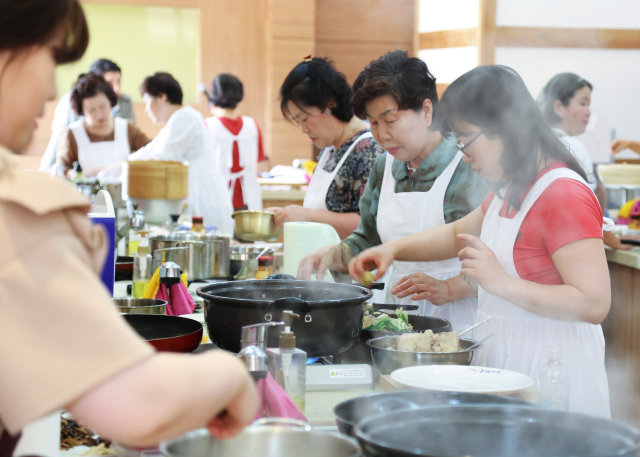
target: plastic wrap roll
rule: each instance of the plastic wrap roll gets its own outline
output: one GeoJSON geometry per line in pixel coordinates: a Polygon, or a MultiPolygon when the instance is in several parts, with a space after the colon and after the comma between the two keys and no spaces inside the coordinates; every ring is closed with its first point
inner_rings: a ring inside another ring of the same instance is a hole
{"type": "MultiPolygon", "coordinates": [[[[308,222],[289,222],[284,224],[284,273],[296,276],[300,261],[307,255],[316,250],[325,246],[339,244],[340,238],[335,229],[331,226],[327,224],[308,222]]],[[[323,280],[333,282],[331,274],[327,274],[323,280]]],[[[311,279],[316,279],[314,275],[311,279]]]]}

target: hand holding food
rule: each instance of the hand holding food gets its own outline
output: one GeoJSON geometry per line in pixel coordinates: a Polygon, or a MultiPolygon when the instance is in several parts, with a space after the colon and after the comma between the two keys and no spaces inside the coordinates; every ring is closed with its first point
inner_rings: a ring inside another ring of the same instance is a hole
{"type": "Polygon", "coordinates": [[[394,259],[394,249],[387,244],[367,249],[349,261],[348,267],[350,276],[356,281],[360,281],[360,278],[364,277],[366,271],[378,270],[374,277],[374,281],[379,280],[385,273],[388,268],[392,263],[394,259]]]}
{"type": "Polygon", "coordinates": [[[362,285],[368,288],[374,283],[374,275],[370,271],[366,271],[360,278],[359,281],[362,285]]]}
{"type": "Polygon", "coordinates": [[[640,154],[640,142],[629,140],[624,140],[616,139],[611,143],[610,147],[612,154],[617,154],[624,150],[629,149],[636,153],[640,154]]]}
{"type": "Polygon", "coordinates": [[[404,277],[392,288],[391,293],[395,295],[399,298],[410,296],[412,300],[428,300],[433,304],[438,306],[446,304],[451,302],[450,295],[450,289],[449,284],[445,281],[438,280],[424,273],[419,272],[404,277]]]}
{"type": "Polygon", "coordinates": [[[483,289],[492,294],[500,296],[501,290],[514,279],[506,273],[492,250],[482,241],[476,236],[465,234],[459,234],[458,238],[466,242],[470,245],[459,252],[459,259],[463,262],[460,274],[472,277],[483,289]]]}
{"type": "Polygon", "coordinates": [[[315,273],[317,281],[322,281],[327,270],[329,269],[340,272],[346,272],[346,268],[342,260],[342,252],[337,245],[322,247],[303,258],[298,267],[296,278],[303,280],[309,280],[311,275],[315,273]]]}

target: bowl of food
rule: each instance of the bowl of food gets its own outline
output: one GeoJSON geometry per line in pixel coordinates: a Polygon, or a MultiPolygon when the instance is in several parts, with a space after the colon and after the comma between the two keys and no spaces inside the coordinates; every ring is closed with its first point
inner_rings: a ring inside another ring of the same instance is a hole
{"type": "Polygon", "coordinates": [[[163,300],[144,298],[113,298],[112,300],[117,307],[120,313],[129,314],[157,314],[164,315],[166,312],[166,308],[167,302],[163,300]]]}
{"type": "Polygon", "coordinates": [[[236,235],[240,240],[253,242],[257,241],[272,242],[277,240],[281,233],[282,229],[275,224],[274,212],[268,211],[253,211],[246,210],[233,212],[232,216],[235,222],[235,231],[236,235]]]}
{"type": "Polygon", "coordinates": [[[416,332],[409,332],[402,334],[393,334],[368,340],[366,344],[371,348],[371,354],[374,364],[382,375],[389,375],[397,369],[415,366],[428,365],[470,365],[475,351],[481,348],[483,344],[478,344],[475,340],[458,338],[458,332],[447,332],[435,333],[429,329],[422,333],[416,332]]]}

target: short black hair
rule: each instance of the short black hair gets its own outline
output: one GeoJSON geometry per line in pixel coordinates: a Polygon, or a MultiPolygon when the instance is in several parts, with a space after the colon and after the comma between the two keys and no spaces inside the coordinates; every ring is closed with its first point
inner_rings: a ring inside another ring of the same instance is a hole
{"type": "Polygon", "coordinates": [[[555,111],[555,102],[559,100],[564,106],[568,106],[577,91],[586,86],[593,90],[592,84],[583,78],[573,73],[566,72],[558,74],[551,78],[544,87],[538,96],[537,102],[545,118],[552,125],[558,125],[562,120],[555,111]]]}
{"type": "Polygon", "coordinates": [[[110,84],[105,80],[101,74],[93,73],[86,74],[81,74],[72,89],[70,101],[73,109],[79,115],[84,115],[82,106],[84,99],[93,97],[101,93],[103,93],[109,100],[112,108],[117,104],[117,97],[110,84]]]}
{"type": "MultiPolygon", "coordinates": [[[[409,57],[407,51],[397,50],[388,53],[369,64],[359,75],[356,79],[353,86],[353,96],[351,102],[355,113],[360,119],[365,119],[366,103],[383,96],[388,95],[394,98],[401,110],[411,109],[416,111],[422,109],[423,103],[426,99],[431,100],[435,117],[436,109],[438,102],[438,96],[436,88],[436,79],[430,72],[425,62],[417,58],[409,57]]],[[[432,128],[437,128],[434,121],[432,128]]]]}
{"type": "Polygon", "coordinates": [[[216,76],[211,83],[210,92],[208,95],[210,104],[222,108],[228,108],[235,109],[242,100],[243,98],[243,85],[241,81],[233,75],[223,73],[216,76]]]}
{"type": "Polygon", "coordinates": [[[281,111],[285,118],[290,119],[290,114],[287,107],[289,100],[302,110],[306,107],[316,107],[323,111],[327,108],[332,99],[337,106],[331,108],[331,114],[342,122],[349,122],[354,115],[350,103],[352,92],[345,75],[337,71],[333,62],[324,58],[314,57],[307,59],[295,66],[293,70],[288,74],[280,89],[280,105],[281,111]]]}
{"type": "Polygon", "coordinates": [[[145,78],[140,88],[141,94],[148,94],[154,97],[158,97],[165,93],[170,104],[174,104],[181,105],[183,100],[183,93],[180,85],[176,79],[171,74],[164,72],[156,72],[156,73],[145,78]]]}
{"type": "Polygon", "coordinates": [[[117,72],[122,73],[121,68],[117,64],[110,60],[106,59],[98,59],[91,64],[90,71],[92,73],[96,73],[102,75],[108,72],[117,72]]]}

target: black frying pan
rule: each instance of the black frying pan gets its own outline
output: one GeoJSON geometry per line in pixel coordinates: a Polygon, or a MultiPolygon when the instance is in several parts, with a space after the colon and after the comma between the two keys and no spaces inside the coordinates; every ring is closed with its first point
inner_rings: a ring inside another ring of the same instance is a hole
{"type": "Polygon", "coordinates": [[[191,319],[176,316],[158,315],[130,314],[122,315],[126,320],[143,339],[147,341],[159,351],[189,353],[195,350],[199,345],[202,339],[203,332],[203,328],[201,323],[191,319]]]}

